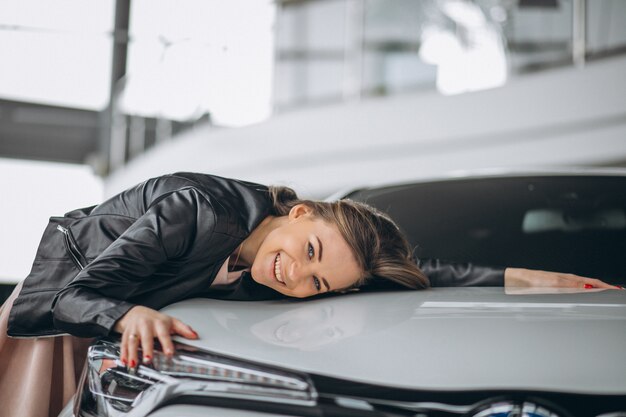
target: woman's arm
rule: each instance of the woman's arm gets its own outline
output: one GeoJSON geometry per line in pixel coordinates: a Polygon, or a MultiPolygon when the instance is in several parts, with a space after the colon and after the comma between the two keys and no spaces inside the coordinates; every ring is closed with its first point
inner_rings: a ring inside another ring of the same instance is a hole
{"type": "Polygon", "coordinates": [[[419,267],[429,279],[432,287],[471,286],[501,286],[505,285],[505,269],[497,267],[488,267],[476,265],[469,263],[458,263],[448,262],[437,259],[421,259],[417,262],[419,267]]]}
{"type": "Polygon", "coordinates": [[[494,286],[517,287],[553,287],[584,288],[586,284],[590,288],[619,289],[620,288],[597,279],[584,277],[573,274],[520,268],[509,268],[483,266],[470,263],[457,263],[447,262],[436,259],[425,259],[418,261],[418,265],[430,280],[432,287],[468,286],[494,286]]]}
{"type": "MultiPolygon", "coordinates": [[[[113,329],[122,333],[123,349],[127,349],[127,341],[145,335],[153,336],[142,340],[142,345],[150,352],[152,348],[153,337],[157,336],[164,347],[172,346],[170,332],[192,337],[192,330],[178,321],[146,307],[138,308],[131,300],[141,297],[149,288],[152,292],[157,284],[152,278],[155,272],[169,261],[187,253],[197,234],[197,219],[201,217],[199,211],[203,210],[203,215],[210,209],[195,189],[189,188],[171,193],[154,204],[105,250],[76,276],[74,280],[56,295],[52,308],[54,327],[78,336],[93,336],[108,335],[113,329]],[[128,320],[119,320],[129,314],[128,320]],[[138,337],[128,337],[132,334],[138,337]]],[[[136,347],[130,360],[136,360],[136,347]]],[[[204,225],[207,230],[209,235],[213,229],[204,225]]]]}

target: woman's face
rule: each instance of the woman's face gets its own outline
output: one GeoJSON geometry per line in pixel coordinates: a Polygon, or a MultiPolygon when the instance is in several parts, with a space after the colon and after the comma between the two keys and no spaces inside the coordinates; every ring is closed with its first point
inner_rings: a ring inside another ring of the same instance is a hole
{"type": "Polygon", "coordinates": [[[356,283],[363,273],[351,252],[350,248],[336,227],[314,216],[309,207],[297,204],[286,218],[282,220],[279,226],[270,231],[261,244],[251,267],[252,276],[255,281],[288,296],[301,298],[332,291],[344,289],[356,283]]]}

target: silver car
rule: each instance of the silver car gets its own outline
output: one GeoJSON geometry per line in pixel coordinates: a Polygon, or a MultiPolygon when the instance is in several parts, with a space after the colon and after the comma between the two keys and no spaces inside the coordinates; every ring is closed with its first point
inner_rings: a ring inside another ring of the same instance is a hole
{"type": "MultiPolygon", "coordinates": [[[[74,404],[65,410],[65,415],[96,416],[409,416],[626,417],[626,291],[495,287],[451,287],[417,291],[365,291],[313,299],[252,302],[194,299],[169,306],[162,311],[188,323],[201,334],[198,340],[178,339],[177,354],[171,359],[156,352],[153,364],[130,372],[120,364],[117,339],[103,339],[89,349],[87,370],[74,404]]],[[[368,202],[390,213],[417,247],[417,256],[488,265],[508,265],[569,272],[601,278],[613,284],[623,284],[626,273],[626,171],[597,171],[570,173],[481,174],[355,190],[346,196],[368,202]]]]}

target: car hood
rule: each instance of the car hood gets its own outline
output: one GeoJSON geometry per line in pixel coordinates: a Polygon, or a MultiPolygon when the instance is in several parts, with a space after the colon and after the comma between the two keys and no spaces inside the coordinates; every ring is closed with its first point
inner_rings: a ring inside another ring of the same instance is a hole
{"type": "Polygon", "coordinates": [[[192,326],[201,335],[198,340],[178,339],[183,343],[226,355],[315,374],[392,387],[441,390],[520,389],[585,393],[626,394],[626,291],[614,290],[537,294],[535,289],[511,291],[500,288],[442,288],[423,291],[357,293],[320,299],[241,302],[194,298],[162,309],[192,326]]]}

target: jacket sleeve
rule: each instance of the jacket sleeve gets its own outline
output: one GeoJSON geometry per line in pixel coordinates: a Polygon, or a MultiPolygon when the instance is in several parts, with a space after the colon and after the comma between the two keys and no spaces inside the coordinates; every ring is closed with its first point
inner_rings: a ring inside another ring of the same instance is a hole
{"type": "Polygon", "coordinates": [[[471,286],[504,286],[504,268],[496,267],[481,266],[470,263],[453,263],[444,261],[437,259],[422,259],[417,262],[418,266],[429,279],[432,287],[471,286]]]}
{"type": "Polygon", "coordinates": [[[106,335],[110,333],[116,321],[135,305],[127,300],[143,293],[142,283],[149,279],[159,267],[169,260],[183,255],[190,247],[197,232],[197,221],[201,208],[205,217],[208,204],[195,188],[185,188],[170,193],[150,206],[143,215],[139,218],[105,250],[79,273],[69,284],[56,294],[52,308],[53,320],[55,328],[77,336],[88,337],[106,335]]]}

